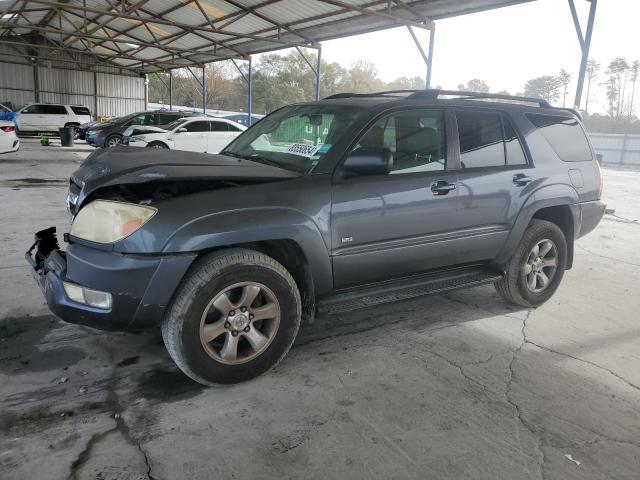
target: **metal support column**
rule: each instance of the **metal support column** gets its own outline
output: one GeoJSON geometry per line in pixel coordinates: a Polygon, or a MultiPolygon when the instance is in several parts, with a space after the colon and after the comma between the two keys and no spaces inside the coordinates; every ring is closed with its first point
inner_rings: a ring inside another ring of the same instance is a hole
{"type": "Polygon", "coordinates": [[[249,127],[252,125],[252,98],[253,94],[252,75],[252,58],[250,55],[248,58],[248,69],[247,82],[248,102],[247,107],[248,117],[247,121],[249,127]]]}
{"type": "Polygon", "coordinates": [[[202,105],[203,115],[206,115],[206,74],[205,65],[203,65],[202,68],[202,105]]]}
{"type": "Polygon", "coordinates": [[[427,69],[425,86],[427,89],[431,87],[432,69],[432,64],[434,47],[435,35],[435,22],[432,22],[430,30],[430,38],[429,40],[428,55],[424,50],[412,27],[407,24],[407,28],[426,65],[427,69]]]}
{"type": "Polygon", "coordinates": [[[316,85],[315,96],[316,102],[320,100],[321,73],[321,53],[322,51],[321,46],[318,46],[317,51],[317,60],[315,72],[316,76],[316,85]]]}
{"type": "Polygon", "coordinates": [[[579,73],[577,82],[576,93],[574,104],[576,108],[580,107],[586,74],[587,64],[589,57],[589,53],[597,4],[597,0],[586,0],[590,2],[590,7],[586,30],[584,36],[583,36],[575,5],[574,0],[568,0],[572,16],[578,37],[582,53],[579,73]]]}
{"type": "Polygon", "coordinates": [[[320,93],[321,71],[321,45],[310,47],[317,49],[317,54],[316,65],[314,66],[309,59],[306,54],[302,51],[300,47],[295,47],[300,56],[302,57],[316,77],[315,88],[315,99],[318,100],[320,99],[320,93]]]}
{"type": "Polygon", "coordinates": [[[173,104],[173,99],[172,80],[172,70],[169,70],[169,110],[172,110],[173,104]]]}

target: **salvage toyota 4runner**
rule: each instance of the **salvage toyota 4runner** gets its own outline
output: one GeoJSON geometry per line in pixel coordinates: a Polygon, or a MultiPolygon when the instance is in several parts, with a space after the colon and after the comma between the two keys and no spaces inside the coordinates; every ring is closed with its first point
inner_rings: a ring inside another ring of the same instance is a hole
{"type": "Polygon", "coordinates": [[[60,250],[54,228],[41,231],[26,256],[54,314],[67,321],[101,329],[124,330],[160,324],[165,345],[179,369],[202,384],[229,384],[249,379],[278,364],[292,345],[302,322],[321,312],[334,313],[492,281],[503,299],[525,307],[536,307],[553,296],[566,270],[572,267],[575,240],[594,229],[603,216],[602,175],[577,112],[552,107],[539,99],[463,92],[428,90],[335,95],[322,101],[287,106],[271,114],[240,135],[218,155],[137,149],[124,147],[93,152],[71,177],[68,206],[73,218],[66,251],[60,250]]]}

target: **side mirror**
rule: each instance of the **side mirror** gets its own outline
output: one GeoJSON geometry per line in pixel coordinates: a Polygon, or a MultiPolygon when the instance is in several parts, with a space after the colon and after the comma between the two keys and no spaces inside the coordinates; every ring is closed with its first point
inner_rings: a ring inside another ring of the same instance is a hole
{"type": "Polygon", "coordinates": [[[177,130],[177,133],[184,133],[188,131],[187,128],[183,127],[182,127],[177,130]]]}
{"type": "Polygon", "coordinates": [[[392,153],[388,148],[376,147],[361,147],[349,154],[343,165],[343,170],[346,174],[361,176],[384,175],[388,174],[393,169],[393,157],[392,153]]]}

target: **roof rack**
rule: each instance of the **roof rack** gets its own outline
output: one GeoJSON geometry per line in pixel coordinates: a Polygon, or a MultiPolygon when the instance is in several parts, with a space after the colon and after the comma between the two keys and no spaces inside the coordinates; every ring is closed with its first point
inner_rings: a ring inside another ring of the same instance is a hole
{"type": "Polygon", "coordinates": [[[340,93],[326,97],[325,99],[334,99],[358,97],[394,97],[410,99],[428,99],[435,100],[442,96],[454,96],[460,99],[491,99],[531,103],[543,108],[553,108],[546,100],[533,97],[517,96],[476,92],[433,89],[425,89],[423,90],[395,90],[363,94],[359,93],[340,93]]]}

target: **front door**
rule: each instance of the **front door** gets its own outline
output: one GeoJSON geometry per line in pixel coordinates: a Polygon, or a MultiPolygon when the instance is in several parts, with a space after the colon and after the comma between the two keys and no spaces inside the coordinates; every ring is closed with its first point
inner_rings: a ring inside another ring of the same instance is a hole
{"type": "Polygon", "coordinates": [[[196,121],[191,121],[181,125],[178,130],[186,129],[186,131],[178,131],[173,136],[175,149],[188,151],[199,152],[203,153],[207,151],[207,139],[209,131],[209,122],[205,120],[198,120],[196,121]]]}
{"type": "Polygon", "coordinates": [[[388,175],[364,176],[341,179],[339,169],[334,182],[331,219],[334,283],[337,288],[369,283],[388,278],[403,276],[457,263],[456,242],[453,230],[457,205],[457,173],[447,161],[453,155],[446,134],[447,130],[444,111],[436,109],[414,109],[385,116],[378,121],[363,135],[354,149],[361,147],[387,147],[393,152],[394,166],[388,175]]]}
{"type": "Polygon", "coordinates": [[[458,182],[459,208],[457,218],[460,224],[460,261],[464,263],[489,261],[495,259],[502,247],[526,197],[526,187],[531,181],[530,170],[521,142],[511,121],[504,113],[487,110],[460,109],[455,112],[460,148],[460,168],[458,182]]]}
{"type": "Polygon", "coordinates": [[[25,107],[20,113],[18,119],[19,128],[23,131],[45,131],[45,105],[39,104],[35,104],[25,107]]]}

